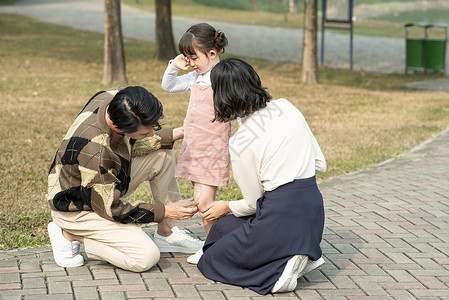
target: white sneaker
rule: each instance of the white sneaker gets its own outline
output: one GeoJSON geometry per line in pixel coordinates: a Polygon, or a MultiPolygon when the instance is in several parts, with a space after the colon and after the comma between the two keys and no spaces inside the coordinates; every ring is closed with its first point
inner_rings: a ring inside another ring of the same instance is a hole
{"type": "Polygon", "coordinates": [[[318,260],[314,261],[309,260],[304,269],[298,274],[298,278],[299,278],[312,271],[318,268],[324,264],[325,262],[324,258],[322,257],[321,256],[318,260]]]}
{"type": "Polygon", "coordinates": [[[273,293],[284,292],[288,292],[292,291],[296,289],[297,283],[298,274],[304,269],[306,265],[308,260],[308,256],[304,255],[295,255],[288,261],[284,270],[280,277],[276,282],[271,292],[273,293]]]}
{"type": "Polygon", "coordinates": [[[159,249],[160,252],[170,252],[191,253],[195,253],[201,249],[204,245],[204,241],[194,238],[187,234],[187,231],[181,230],[177,227],[172,227],[172,234],[166,237],[159,235],[156,230],[154,233],[154,238],[153,240],[159,249]]]}
{"type": "Polygon", "coordinates": [[[203,252],[202,247],[201,249],[196,252],[196,253],[192,255],[187,258],[187,262],[191,264],[196,264],[194,265],[198,264],[198,262],[203,254],[203,252]]]}
{"type": "Polygon", "coordinates": [[[54,222],[50,222],[48,225],[48,233],[50,237],[53,253],[56,264],[62,267],[78,267],[84,265],[84,260],[83,256],[79,253],[80,249],[80,242],[71,242],[63,236],[61,228],[54,222]]]}

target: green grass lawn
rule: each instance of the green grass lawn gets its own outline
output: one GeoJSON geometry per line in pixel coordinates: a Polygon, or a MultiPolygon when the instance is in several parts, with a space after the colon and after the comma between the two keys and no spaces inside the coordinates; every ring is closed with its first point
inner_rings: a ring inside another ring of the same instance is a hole
{"type": "Polygon", "coordinates": [[[445,23],[449,25],[449,10],[443,10],[431,9],[433,10],[419,11],[410,11],[390,14],[386,15],[376,18],[376,20],[390,21],[392,22],[401,23],[422,22],[426,22],[432,24],[445,23]]]}
{"type": "MultiPolygon", "coordinates": [[[[2,15],[0,19],[0,76],[1,104],[0,133],[1,144],[0,167],[0,249],[9,249],[49,244],[45,228],[50,218],[48,205],[45,200],[48,169],[61,140],[77,114],[91,95],[104,88],[101,84],[103,65],[103,35],[54,25],[15,15],[2,15]]],[[[276,64],[265,61],[246,59],[258,71],[263,83],[275,98],[285,97],[302,111],[322,148],[328,162],[328,172],[320,180],[369,167],[399,154],[417,145],[449,125],[449,94],[444,92],[417,92],[398,89],[398,85],[405,82],[434,78],[439,75],[426,75],[378,74],[337,69],[319,68],[320,85],[304,85],[299,80],[300,66],[293,64],[276,64]]],[[[185,115],[189,93],[170,94],[161,90],[161,79],[167,63],[153,60],[155,44],[132,39],[125,39],[125,47],[129,85],[141,85],[155,94],[163,103],[165,117],[162,122],[166,126],[181,126],[185,115]]],[[[219,189],[218,199],[235,200],[242,196],[232,177],[229,188],[219,189]]],[[[132,198],[151,199],[151,194],[147,186],[143,185],[132,198]]],[[[189,182],[179,180],[183,197],[189,197],[193,193],[189,182]]],[[[177,141],[174,151],[177,156],[181,144],[177,141]]],[[[238,127],[234,122],[232,131],[238,127]]]]}

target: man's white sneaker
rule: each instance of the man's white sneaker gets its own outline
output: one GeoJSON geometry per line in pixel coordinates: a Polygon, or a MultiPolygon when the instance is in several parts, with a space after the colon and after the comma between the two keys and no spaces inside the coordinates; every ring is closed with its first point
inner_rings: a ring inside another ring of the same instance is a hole
{"type": "Polygon", "coordinates": [[[192,255],[187,258],[187,262],[191,264],[196,264],[194,265],[198,264],[198,262],[203,254],[203,252],[202,247],[201,249],[196,252],[196,253],[192,255]]]}
{"type": "Polygon", "coordinates": [[[304,255],[295,255],[288,261],[284,270],[280,277],[276,282],[271,292],[274,293],[285,292],[289,292],[295,290],[297,283],[298,274],[304,269],[306,265],[308,260],[308,256],[304,255]]]}
{"type": "Polygon", "coordinates": [[[325,262],[324,258],[322,257],[321,256],[318,260],[314,261],[309,260],[304,269],[298,274],[298,278],[299,278],[312,271],[318,268],[324,264],[325,262]]]}
{"type": "Polygon", "coordinates": [[[156,230],[154,233],[154,237],[153,241],[159,249],[160,252],[170,252],[191,253],[195,253],[203,247],[204,241],[194,238],[189,235],[183,230],[181,230],[177,227],[172,227],[172,234],[166,237],[159,235],[156,230]]]}
{"type": "Polygon", "coordinates": [[[84,260],[83,256],[79,253],[80,249],[80,242],[71,242],[63,236],[61,228],[54,222],[50,222],[48,225],[48,233],[50,237],[53,253],[56,264],[62,267],[78,267],[84,265],[84,260]]]}

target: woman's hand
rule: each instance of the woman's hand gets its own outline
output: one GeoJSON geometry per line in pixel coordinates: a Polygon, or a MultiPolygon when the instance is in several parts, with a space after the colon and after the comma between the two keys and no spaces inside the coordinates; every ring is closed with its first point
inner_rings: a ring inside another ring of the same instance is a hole
{"type": "Polygon", "coordinates": [[[189,199],[185,200],[181,200],[165,205],[165,217],[167,218],[176,219],[178,220],[191,218],[197,211],[198,213],[198,208],[194,206],[194,204],[193,199],[189,199]],[[189,207],[189,206],[193,206],[194,207],[189,207]]]}
{"type": "Polygon", "coordinates": [[[231,212],[230,208],[229,207],[229,203],[230,202],[221,200],[222,201],[215,201],[208,205],[204,211],[200,213],[201,217],[206,220],[209,221],[214,221],[225,215],[226,215],[231,212]]]}
{"type": "Polygon", "coordinates": [[[181,70],[187,71],[190,67],[189,59],[182,54],[179,54],[176,58],[175,57],[171,63],[172,66],[177,68],[181,70]]]}

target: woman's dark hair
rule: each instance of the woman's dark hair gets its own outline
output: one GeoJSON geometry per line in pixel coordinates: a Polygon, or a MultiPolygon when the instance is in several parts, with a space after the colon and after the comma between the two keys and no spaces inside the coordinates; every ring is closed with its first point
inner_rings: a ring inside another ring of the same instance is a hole
{"type": "Polygon", "coordinates": [[[161,102],[151,93],[144,88],[139,86],[130,86],[119,91],[114,97],[110,103],[108,109],[108,113],[111,120],[117,128],[125,133],[132,133],[137,131],[141,125],[148,127],[154,127],[161,128],[158,122],[163,116],[163,108],[161,102]]]}
{"type": "Polygon", "coordinates": [[[184,56],[191,55],[195,55],[195,49],[202,52],[202,53],[207,54],[211,50],[216,50],[218,55],[224,52],[224,48],[227,46],[228,42],[226,37],[224,33],[216,29],[210,25],[206,23],[200,23],[190,27],[183,36],[182,36],[178,45],[179,50],[184,56]]]}
{"type": "Polygon", "coordinates": [[[214,94],[215,121],[225,122],[236,119],[238,117],[245,117],[260,109],[265,107],[272,98],[266,89],[261,86],[261,82],[258,75],[251,65],[237,58],[228,58],[221,61],[212,68],[211,75],[211,83],[214,94]]]}

